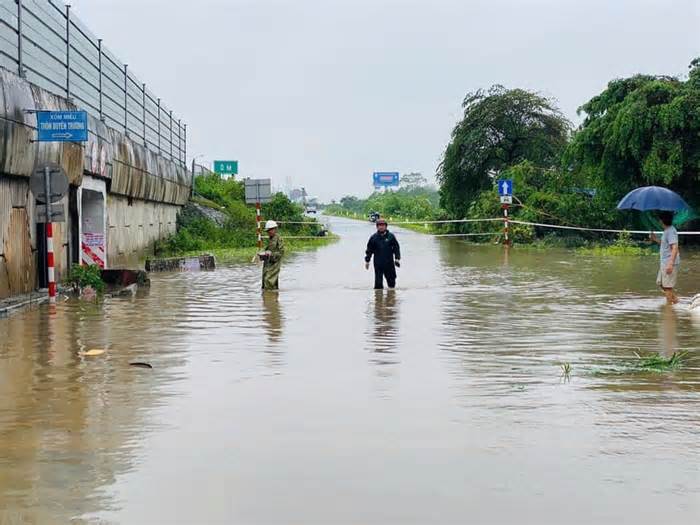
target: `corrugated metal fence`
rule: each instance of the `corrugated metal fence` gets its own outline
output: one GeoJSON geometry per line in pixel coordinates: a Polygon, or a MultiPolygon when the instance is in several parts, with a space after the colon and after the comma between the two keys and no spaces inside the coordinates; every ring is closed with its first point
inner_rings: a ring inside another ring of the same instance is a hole
{"type": "Polygon", "coordinates": [[[53,93],[76,101],[89,112],[112,128],[123,130],[133,140],[139,140],[144,146],[178,163],[185,164],[187,126],[173,116],[172,112],[133,75],[126,64],[121,63],[70,11],[70,6],[53,0],[0,0],[0,65],[53,93]]]}

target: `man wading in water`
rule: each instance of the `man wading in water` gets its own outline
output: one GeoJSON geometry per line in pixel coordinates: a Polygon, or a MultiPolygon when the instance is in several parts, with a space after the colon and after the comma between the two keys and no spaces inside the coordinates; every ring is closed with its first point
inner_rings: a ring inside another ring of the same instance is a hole
{"type": "Polygon", "coordinates": [[[664,231],[660,240],[652,231],[650,238],[653,241],[660,244],[660,268],[657,277],[657,285],[661,287],[666,297],[668,304],[676,304],[678,299],[674,292],[677,281],[680,260],[678,238],[678,234],[676,228],[672,225],[673,219],[673,213],[664,211],[659,213],[659,217],[664,227],[664,231]]]}
{"type": "Polygon", "coordinates": [[[277,223],[272,220],[268,220],[265,225],[265,229],[268,234],[267,246],[265,251],[258,255],[263,262],[262,285],[263,290],[277,290],[279,287],[279,275],[281,267],[281,263],[284,253],[284,246],[282,240],[277,233],[277,223]]]}
{"type": "Polygon", "coordinates": [[[374,257],[375,282],[374,289],[383,289],[383,281],[385,276],[389,288],[394,288],[396,281],[396,272],[395,267],[400,267],[400,246],[395,236],[387,230],[387,222],[383,219],[377,219],[376,224],[377,232],[370,237],[367,246],[365,260],[365,267],[369,270],[369,264],[372,257],[374,257]]]}

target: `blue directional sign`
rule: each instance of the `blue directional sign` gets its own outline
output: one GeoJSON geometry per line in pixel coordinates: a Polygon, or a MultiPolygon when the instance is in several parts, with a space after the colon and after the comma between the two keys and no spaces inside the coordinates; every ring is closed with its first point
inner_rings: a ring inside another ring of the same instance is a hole
{"type": "Polygon", "coordinates": [[[399,172],[373,172],[373,180],[374,186],[380,187],[381,186],[387,187],[390,186],[399,186],[399,172]]]}
{"type": "Polygon", "coordinates": [[[499,180],[497,184],[498,184],[498,191],[500,196],[511,196],[513,193],[513,180],[509,179],[505,179],[503,180],[499,180]]]}
{"type": "Polygon", "coordinates": [[[38,141],[43,142],[84,142],[88,140],[88,123],[87,112],[83,111],[37,111],[37,117],[38,141]]]}

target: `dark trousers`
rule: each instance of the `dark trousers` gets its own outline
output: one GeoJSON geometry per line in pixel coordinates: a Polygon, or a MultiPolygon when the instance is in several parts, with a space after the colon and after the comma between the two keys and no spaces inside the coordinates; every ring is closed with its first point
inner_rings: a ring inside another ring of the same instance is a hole
{"type": "Polygon", "coordinates": [[[393,264],[389,265],[383,266],[374,266],[375,276],[375,282],[374,289],[383,289],[383,281],[385,277],[389,288],[394,288],[396,283],[396,270],[393,264]]]}

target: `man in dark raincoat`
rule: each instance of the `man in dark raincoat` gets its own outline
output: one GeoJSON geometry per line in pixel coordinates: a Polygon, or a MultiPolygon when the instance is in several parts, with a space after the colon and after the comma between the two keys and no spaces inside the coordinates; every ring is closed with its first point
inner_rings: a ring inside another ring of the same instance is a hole
{"type": "Polygon", "coordinates": [[[265,290],[277,290],[279,287],[279,277],[282,259],[284,254],[284,245],[281,239],[277,233],[277,222],[270,220],[265,223],[265,228],[268,234],[267,245],[265,251],[260,254],[260,259],[263,260],[262,287],[265,290]]]}
{"type": "Polygon", "coordinates": [[[381,218],[376,221],[377,232],[370,237],[367,246],[365,260],[365,267],[369,270],[369,261],[374,258],[375,282],[374,289],[382,289],[385,277],[389,288],[394,288],[396,283],[396,267],[400,267],[400,247],[396,238],[387,228],[387,222],[381,218]]]}

